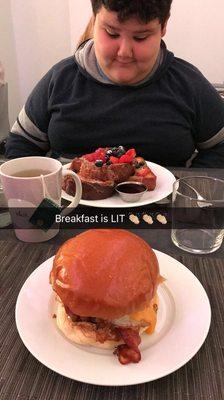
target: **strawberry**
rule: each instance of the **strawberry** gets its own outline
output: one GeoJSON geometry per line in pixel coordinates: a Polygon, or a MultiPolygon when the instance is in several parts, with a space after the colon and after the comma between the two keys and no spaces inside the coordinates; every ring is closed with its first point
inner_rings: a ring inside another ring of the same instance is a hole
{"type": "Polygon", "coordinates": [[[149,171],[148,167],[143,167],[145,168],[141,168],[135,171],[137,172],[135,173],[137,176],[144,177],[149,173],[149,171]]]}
{"type": "Polygon", "coordinates": [[[95,161],[98,160],[104,161],[102,162],[105,163],[106,161],[106,152],[104,148],[99,148],[95,151],[94,155],[95,153],[95,161]]]}
{"type": "Polygon", "coordinates": [[[96,160],[100,160],[104,163],[106,162],[105,149],[101,148],[98,148],[95,152],[91,153],[90,153],[83,155],[83,158],[89,161],[90,162],[95,162],[96,160]]]}
{"type": "Polygon", "coordinates": [[[94,153],[91,153],[83,155],[83,158],[89,161],[90,162],[94,162],[95,160],[95,154],[94,153]]]}
{"type": "Polygon", "coordinates": [[[131,163],[133,162],[135,155],[136,157],[136,153],[135,149],[129,149],[126,153],[119,158],[119,163],[131,163]]]}
{"type": "Polygon", "coordinates": [[[132,157],[131,157],[126,154],[122,155],[119,159],[119,163],[131,163],[132,161],[132,157]]]}
{"type": "Polygon", "coordinates": [[[110,160],[112,164],[115,164],[121,162],[119,161],[120,159],[119,158],[112,156],[110,156],[110,160]]]}
{"type": "Polygon", "coordinates": [[[129,149],[126,153],[125,155],[130,156],[132,159],[133,160],[136,155],[136,152],[134,148],[133,149],[129,149]]]}

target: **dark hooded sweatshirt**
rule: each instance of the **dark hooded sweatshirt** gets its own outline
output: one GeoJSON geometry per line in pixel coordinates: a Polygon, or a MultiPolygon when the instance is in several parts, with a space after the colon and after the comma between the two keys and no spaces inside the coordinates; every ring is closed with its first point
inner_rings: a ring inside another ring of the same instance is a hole
{"type": "MultiPolygon", "coordinates": [[[[163,41],[161,45],[162,56],[154,72],[141,83],[134,85],[117,85],[105,78],[100,79],[80,62],[77,57],[70,57],[56,64],[41,80],[33,90],[13,127],[6,146],[6,156],[10,158],[33,155],[43,155],[50,154],[54,157],[64,157],[71,158],[75,156],[90,152],[99,147],[115,146],[122,145],[128,148],[135,148],[138,154],[142,156],[147,160],[166,166],[185,166],[187,161],[197,149],[198,153],[192,165],[199,167],[224,167],[224,104],[215,89],[195,67],[182,59],[177,58],[166,49],[163,41]]],[[[101,70],[98,75],[102,77],[101,70]]]]}

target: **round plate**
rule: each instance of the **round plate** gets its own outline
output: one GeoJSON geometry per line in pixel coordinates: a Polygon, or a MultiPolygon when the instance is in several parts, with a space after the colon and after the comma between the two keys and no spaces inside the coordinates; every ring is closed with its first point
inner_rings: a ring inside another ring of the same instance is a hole
{"type": "Polygon", "coordinates": [[[151,335],[143,334],[140,348],[143,359],[137,364],[121,365],[111,350],[105,350],[87,346],[75,345],[63,336],[57,328],[53,317],[54,309],[54,296],[49,281],[49,274],[52,267],[53,257],[44,262],[28,277],[19,294],[16,306],[16,322],[17,328],[23,342],[29,351],[43,364],[54,371],[66,377],[87,383],[108,386],[114,386],[138,384],[155,380],[171,373],[187,363],[196,353],[204,342],[210,326],[211,314],[209,301],[205,291],[198,279],[182,264],[166,254],[156,251],[160,267],[160,272],[166,279],[165,283],[161,284],[158,290],[159,300],[158,320],[155,332],[151,335]]]}
{"type": "MultiPolygon", "coordinates": [[[[173,189],[173,184],[176,180],[174,176],[170,171],[163,167],[157,164],[147,161],[147,164],[149,167],[157,177],[156,187],[153,191],[149,191],[143,194],[142,198],[137,202],[124,202],[118,194],[116,193],[111,197],[101,200],[81,200],[80,204],[87,206],[95,207],[108,208],[123,208],[136,207],[145,205],[153,203],[162,199],[169,195],[173,189]]],[[[73,200],[73,196],[69,195],[62,189],[62,198],[71,202],[73,200]]],[[[63,166],[64,169],[68,169],[71,164],[69,163],[63,166]]]]}

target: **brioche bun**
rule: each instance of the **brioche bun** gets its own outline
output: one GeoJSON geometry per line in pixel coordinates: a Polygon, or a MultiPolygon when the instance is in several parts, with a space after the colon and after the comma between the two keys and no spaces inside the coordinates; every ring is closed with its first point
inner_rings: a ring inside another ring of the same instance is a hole
{"type": "Polygon", "coordinates": [[[50,276],[50,281],[54,290],[57,294],[64,305],[74,314],[85,317],[94,317],[110,321],[144,309],[148,305],[155,294],[158,283],[159,271],[158,262],[155,254],[148,244],[142,239],[129,231],[116,229],[94,229],[86,231],[67,241],[60,247],[54,259],[53,266],[50,276]]]}

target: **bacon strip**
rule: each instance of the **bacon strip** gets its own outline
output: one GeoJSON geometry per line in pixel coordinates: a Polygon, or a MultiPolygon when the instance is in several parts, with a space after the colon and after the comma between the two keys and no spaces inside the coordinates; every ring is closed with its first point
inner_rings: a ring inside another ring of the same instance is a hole
{"type": "Polygon", "coordinates": [[[138,363],[141,359],[141,354],[139,350],[138,346],[141,342],[141,339],[139,335],[139,331],[136,330],[132,328],[117,328],[125,344],[120,345],[115,349],[114,354],[118,356],[119,362],[124,365],[131,363],[138,363]]]}
{"type": "Polygon", "coordinates": [[[137,348],[140,343],[141,343],[141,339],[139,335],[139,331],[133,328],[131,328],[119,327],[118,329],[121,336],[126,345],[131,348],[137,348]]]}
{"type": "Polygon", "coordinates": [[[138,363],[141,359],[141,354],[138,348],[136,349],[134,349],[129,347],[125,344],[121,345],[119,345],[114,352],[114,354],[118,356],[119,362],[124,365],[131,363],[138,363]]]}
{"type": "Polygon", "coordinates": [[[93,317],[82,317],[73,313],[67,306],[65,306],[65,310],[67,314],[76,325],[82,330],[83,334],[89,337],[95,338],[95,340],[101,343],[103,343],[107,340],[118,341],[120,341],[121,337],[120,334],[116,328],[111,322],[97,318],[93,317]]]}
{"type": "Polygon", "coordinates": [[[115,349],[114,354],[118,356],[119,362],[124,365],[131,363],[138,363],[141,359],[141,354],[138,347],[141,341],[138,328],[122,327],[115,326],[111,322],[97,318],[93,317],[81,317],[72,313],[70,309],[65,305],[66,314],[83,330],[83,332],[87,337],[91,336],[96,337],[96,340],[103,344],[107,340],[112,340],[119,341],[121,338],[125,344],[120,345],[115,349]]]}

